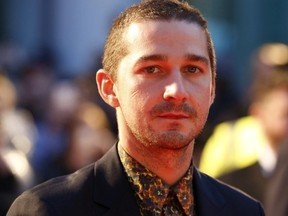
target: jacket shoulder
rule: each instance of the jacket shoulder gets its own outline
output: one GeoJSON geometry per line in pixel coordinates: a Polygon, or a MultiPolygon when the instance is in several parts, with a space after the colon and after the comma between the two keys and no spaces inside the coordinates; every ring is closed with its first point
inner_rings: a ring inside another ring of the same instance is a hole
{"type": "Polygon", "coordinates": [[[7,215],[20,215],[24,213],[27,215],[56,215],[57,209],[78,209],[72,205],[79,203],[83,203],[84,199],[87,203],[90,197],[90,201],[93,202],[93,190],[91,190],[93,183],[93,179],[94,163],[71,174],[54,178],[38,185],[26,191],[19,196],[13,203],[8,211],[7,215]]]}
{"type": "MultiPolygon", "coordinates": [[[[247,194],[240,190],[222,182],[205,174],[195,170],[194,179],[196,199],[200,212],[206,212],[210,211],[211,213],[219,211],[222,213],[219,215],[244,215],[248,216],[257,215],[264,215],[264,211],[261,203],[247,194]]],[[[206,213],[202,215],[207,215],[206,213]]]]}

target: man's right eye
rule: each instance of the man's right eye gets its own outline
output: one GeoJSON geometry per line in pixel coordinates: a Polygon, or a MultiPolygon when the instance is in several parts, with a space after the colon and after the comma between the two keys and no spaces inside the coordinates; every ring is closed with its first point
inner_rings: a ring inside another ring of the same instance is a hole
{"type": "Polygon", "coordinates": [[[160,69],[158,67],[154,66],[149,66],[145,68],[144,67],[143,72],[144,72],[148,74],[155,74],[160,72],[160,69]]]}

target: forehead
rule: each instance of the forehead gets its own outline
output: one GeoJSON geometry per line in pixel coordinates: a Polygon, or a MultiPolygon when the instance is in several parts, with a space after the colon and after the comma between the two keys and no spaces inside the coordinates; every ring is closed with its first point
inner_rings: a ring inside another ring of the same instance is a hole
{"type": "Polygon", "coordinates": [[[283,102],[288,101],[288,88],[283,86],[284,87],[279,87],[272,90],[264,96],[264,102],[267,103],[274,105],[275,101],[283,102]]]}
{"type": "Polygon", "coordinates": [[[189,37],[194,36],[195,38],[199,37],[203,37],[203,33],[205,36],[205,33],[202,27],[198,24],[197,23],[177,20],[172,20],[168,21],[162,20],[143,20],[145,21],[136,22],[132,22],[127,28],[124,34],[124,36],[127,40],[131,40],[135,39],[135,35],[137,38],[140,35],[144,37],[153,36],[157,36],[161,38],[166,37],[173,35],[175,35],[180,32],[183,37],[185,35],[189,37]],[[161,33],[162,35],[159,34],[161,33]]]}
{"type": "Polygon", "coordinates": [[[130,51],[136,50],[140,50],[144,51],[147,50],[151,51],[153,50],[157,50],[157,52],[173,51],[174,54],[186,52],[192,53],[203,56],[208,56],[208,52],[207,37],[203,28],[196,23],[191,23],[191,22],[175,20],[167,21],[161,21],[150,20],[146,21],[136,22],[130,24],[126,30],[123,36],[123,40],[127,43],[127,46],[130,51]]]}

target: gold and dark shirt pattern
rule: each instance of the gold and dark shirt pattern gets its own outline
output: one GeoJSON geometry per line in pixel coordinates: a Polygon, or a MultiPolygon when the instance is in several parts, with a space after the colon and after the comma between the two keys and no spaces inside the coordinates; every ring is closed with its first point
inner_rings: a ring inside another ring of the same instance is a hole
{"type": "Polygon", "coordinates": [[[120,158],[132,187],[135,193],[140,210],[141,215],[150,216],[148,215],[159,216],[173,215],[182,216],[195,216],[195,212],[193,194],[192,179],[192,175],[193,169],[191,165],[186,174],[177,184],[171,186],[166,183],[161,179],[130,156],[120,145],[118,149],[120,158]]]}

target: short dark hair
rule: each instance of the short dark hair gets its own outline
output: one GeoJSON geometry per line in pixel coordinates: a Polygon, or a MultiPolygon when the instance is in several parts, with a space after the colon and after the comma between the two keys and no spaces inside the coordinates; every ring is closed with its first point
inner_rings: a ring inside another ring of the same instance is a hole
{"type": "Polygon", "coordinates": [[[277,89],[287,89],[288,91],[288,69],[282,68],[275,68],[267,75],[263,75],[263,77],[259,77],[257,80],[256,79],[252,86],[252,102],[260,102],[271,92],[277,89]]]}
{"type": "Polygon", "coordinates": [[[116,18],[113,23],[104,48],[104,53],[102,63],[105,70],[108,71],[115,79],[117,76],[117,69],[122,58],[126,55],[128,51],[125,44],[123,40],[123,34],[127,28],[131,23],[146,20],[163,20],[167,21],[174,20],[184,20],[188,22],[195,23],[202,27],[205,32],[207,39],[209,57],[213,79],[214,80],[216,76],[216,61],[215,52],[212,40],[207,26],[207,22],[198,9],[191,6],[186,2],[182,2],[175,0],[145,0],[137,4],[133,5],[127,9],[116,18]]]}

